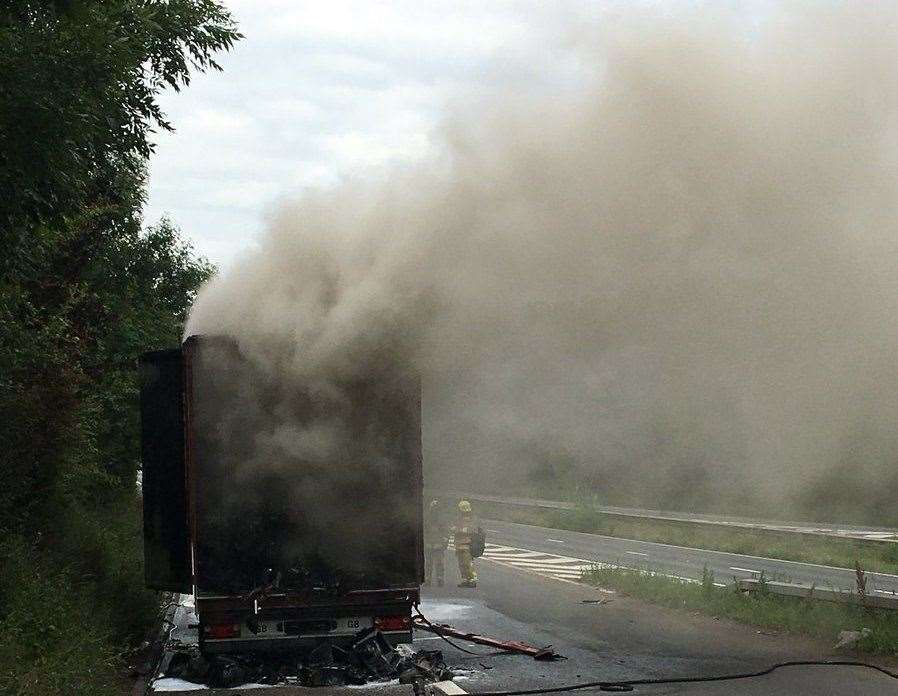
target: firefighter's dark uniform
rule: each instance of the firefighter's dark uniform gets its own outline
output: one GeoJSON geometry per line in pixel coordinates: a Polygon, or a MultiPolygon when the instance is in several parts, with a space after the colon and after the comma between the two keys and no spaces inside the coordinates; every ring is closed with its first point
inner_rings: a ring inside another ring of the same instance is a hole
{"type": "Polygon", "coordinates": [[[425,518],[425,584],[430,584],[435,580],[438,586],[444,586],[445,566],[445,552],[448,547],[449,535],[448,525],[438,500],[432,500],[428,508],[425,518]]]}
{"type": "Polygon", "coordinates": [[[460,576],[462,581],[458,586],[465,587],[475,587],[478,579],[473,563],[473,558],[471,550],[472,536],[476,530],[470,503],[466,501],[461,501],[458,506],[459,516],[456,524],[453,529],[454,542],[460,576]]]}

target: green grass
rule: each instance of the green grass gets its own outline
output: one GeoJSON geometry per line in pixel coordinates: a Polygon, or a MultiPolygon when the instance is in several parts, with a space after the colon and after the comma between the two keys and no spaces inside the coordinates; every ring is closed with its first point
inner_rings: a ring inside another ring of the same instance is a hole
{"type": "Polygon", "coordinates": [[[693,583],[674,579],[645,570],[632,570],[597,566],[584,573],[584,581],[597,586],[615,590],[636,598],[675,609],[685,609],[716,617],[723,617],[760,628],[814,637],[835,643],[840,631],[867,628],[871,631],[857,646],[861,652],[879,655],[898,655],[898,612],[885,610],[866,610],[858,606],[779,596],[760,591],[750,594],[737,592],[731,587],[723,588],[715,586],[713,574],[706,570],[702,582],[693,583]]]}
{"type": "Polygon", "coordinates": [[[51,540],[10,536],[0,542],[0,693],[12,696],[58,695],[107,696],[130,693],[126,654],[144,638],[158,611],[158,596],[144,588],[139,519],[132,506],[110,507],[100,517],[88,514],[68,515],[61,521],[65,532],[51,540]]]}
{"type": "Polygon", "coordinates": [[[19,581],[7,596],[9,604],[0,625],[0,690],[10,694],[86,694],[90,696],[117,693],[116,675],[121,666],[114,647],[111,632],[102,617],[94,614],[89,592],[70,572],[52,572],[29,563],[13,570],[19,581]]]}
{"type": "Polygon", "coordinates": [[[632,518],[604,514],[587,505],[580,505],[574,510],[548,510],[491,503],[479,503],[477,513],[483,517],[630,539],[664,543],[674,545],[850,568],[854,568],[856,563],[868,571],[898,573],[898,544],[847,539],[818,537],[760,530],[726,528],[703,524],[632,518]]]}

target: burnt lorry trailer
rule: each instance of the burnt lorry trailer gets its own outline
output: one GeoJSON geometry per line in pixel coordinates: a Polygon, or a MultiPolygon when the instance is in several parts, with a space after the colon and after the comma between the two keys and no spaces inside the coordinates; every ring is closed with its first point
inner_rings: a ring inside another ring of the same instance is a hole
{"type": "Polygon", "coordinates": [[[226,337],[189,337],[180,348],[146,353],[140,360],[141,393],[142,478],[146,582],[149,588],[195,595],[203,652],[289,651],[328,642],[348,642],[363,630],[377,628],[393,644],[411,641],[411,610],[418,600],[423,571],[421,420],[420,384],[415,377],[381,373],[335,385],[309,387],[286,370],[273,369],[271,361],[254,359],[226,337]]]}

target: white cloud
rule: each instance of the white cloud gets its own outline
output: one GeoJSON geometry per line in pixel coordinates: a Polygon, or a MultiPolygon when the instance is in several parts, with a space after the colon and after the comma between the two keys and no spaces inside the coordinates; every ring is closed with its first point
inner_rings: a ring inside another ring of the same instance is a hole
{"type": "Polygon", "coordinates": [[[203,254],[226,266],[242,248],[251,246],[274,202],[308,187],[325,186],[348,176],[359,176],[427,155],[434,147],[432,135],[447,112],[460,102],[481,94],[557,89],[577,71],[561,46],[562,27],[592,4],[582,0],[561,3],[519,2],[382,2],[354,1],[236,0],[229,3],[246,38],[220,59],[225,72],[197,75],[187,90],[163,95],[162,104],[177,131],[157,135],[157,150],[151,161],[147,222],[168,213],[203,254]]]}

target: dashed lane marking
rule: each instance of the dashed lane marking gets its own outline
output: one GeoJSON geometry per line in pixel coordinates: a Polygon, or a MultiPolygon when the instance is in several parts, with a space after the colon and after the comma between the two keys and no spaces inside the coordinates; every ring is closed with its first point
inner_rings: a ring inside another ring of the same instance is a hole
{"type": "Polygon", "coordinates": [[[624,551],[625,554],[631,555],[635,555],[639,556],[648,557],[647,553],[632,551],[627,550],[629,551],[624,551]]]}
{"type": "Polygon", "coordinates": [[[758,570],[730,566],[729,569],[734,571],[741,572],[745,572],[753,574],[759,574],[762,572],[758,570]]]}

